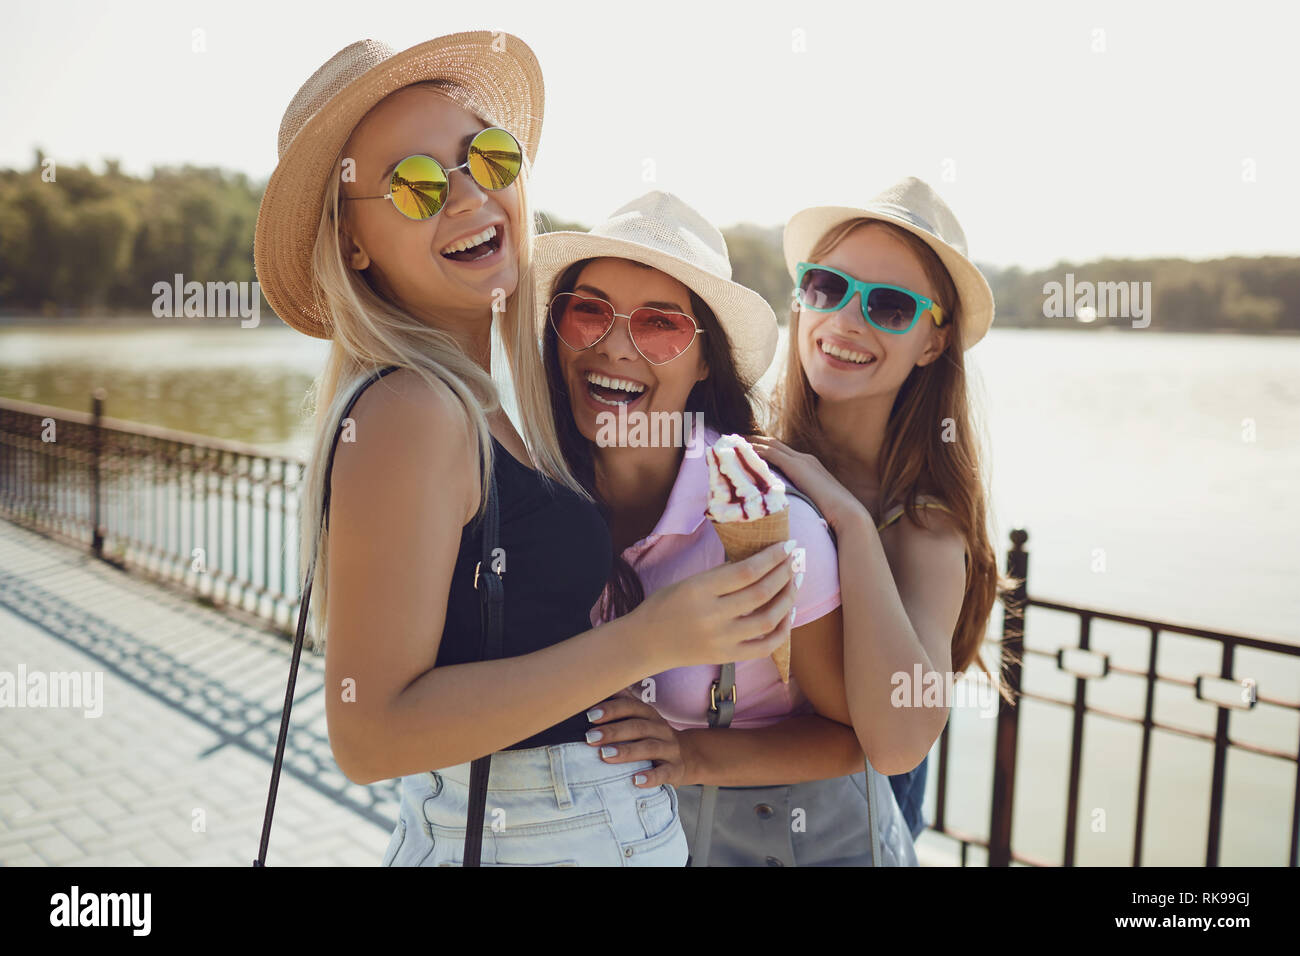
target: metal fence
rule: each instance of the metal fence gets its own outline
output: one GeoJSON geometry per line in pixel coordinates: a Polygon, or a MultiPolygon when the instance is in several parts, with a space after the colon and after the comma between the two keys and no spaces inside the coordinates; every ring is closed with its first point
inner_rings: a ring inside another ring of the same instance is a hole
{"type": "MultiPolygon", "coordinates": [[[[185,587],[207,603],[256,615],[286,634],[291,633],[299,598],[296,554],[298,490],[304,463],[249,446],[103,417],[103,393],[96,393],[91,415],[0,398],[0,516],[89,549],[96,557],[185,587]]],[[[1300,739],[1293,753],[1229,738],[1229,714],[1262,706],[1300,715],[1300,702],[1259,695],[1249,674],[1239,673],[1235,651],[1246,648],[1291,661],[1300,660],[1300,647],[1246,636],[1195,628],[1029,597],[1025,531],[1012,531],[1006,571],[1017,585],[1004,599],[1001,648],[1002,677],[1015,700],[1036,700],[1071,710],[1073,717],[1061,863],[1075,865],[1085,714],[1099,714],[1142,727],[1132,866],[1142,865],[1144,827],[1147,820],[1152,731],[1159,730],[1206,742],[1211,771],[1204,865],[1217,867],[1221,850],[1227,755],[1231,750],[1248,751],[1294,765],[1288,864],[1296,867],[1300,817],[1300,739]],[[1219,648],[1219,668],[1191,679],[1157,670],[1161,635],[1175,634],[1206,641],[1219,648]],[[1149,635],[1147,667],[1124,668],[1090,647],[1092,622],[1101,620],[1132,626],[1149,635]],[[1155,694],[1160,684],[1193,689],[1197,701],[1216,711],[1214,734],[1155,720],[1155,694]],[[1087,703],[1089,681],[1120,673],[1145,680],[1145,708],[1140,719],[1087,703]],[[1025,611],[1032,606],[1077,617],[1077,648],[1047,651],[1025,645],[1025,611]],[[1047,659],[1074,678],[1074,695],[1070,699],[1029,692],[1022,687],[1024,661],[1036,657],[1047,659]]],[[[948,825],[950,725],[938,739],[936,814],[930,829],[957,842],[963,866],[976,846],[986,851],[989,866],[1050,863],[1012,850],[1012,828],[1021,708],[1001,699],[998,707],[989,832],[987,840],[948,825]]]]}
{"type": "MultiPolygon", "coordinates": [[[[1292,790],[1288,865],[1295,868],[1300,827],[1300,738],[1294,751],[1266,747],[1229,737],[1230,713],[1263,707],[1300,716],[1300,702],[1258,694],[1256,675],[1239,672],[1235,651],[1244,647],[1273,656],[1273,661],[1300,661],[1300,646],[1170,623],[1031,597],[1027,594],[1028,553],[1023,549],[1029,535],[1023,530],[1013,530],[1005,571],[1017,584],[1004,599],[1001,650],[1002,676],[1016,701],[1035,700],[1070,710],[1072,717],[1061,865],[1074,866],[1076,858],[1085,715],[1094,714],[1141,727],[1133,845],[1130,866],[1142,866],[1144,832],[1151,807],[1148,803],[1153,730],[1204,742],[1210,770],[1209,793],[1188,795],[1188,800],[1205,799],[1208,812],[1204,862],[1207,867],[1218,866],[1222,843],[1227,757],[1230,750],[1253,753],[1292,764],[1295,782],[1292,790]],[[1161,672],[1157,666],[1162,634],[1174,634],[1210,642],[1218,651],[1218,673],[1200,673],[1193,678],[1161,672]],[[1122,667],[1090,647],[1093,621],[1110,621],[1140,629],[1149,638],[1145,669],[1122,667]],[[1156,691],[1161,686],[1191,688],[1196,701],[1215,712],[1214,734],[1155,719],[1156,691]],[[1078,622],[1077,646],[1050,651],[1026,646],[1025,610],[1034,607],[1075,616],[1078,622]],[[1137,717],[1088,704],[1088,683],[1113,674],[1124,674],[1144,681],[1143,714],[1137,717]],[[1074,691],[1071,699],[1026,691],[1022,686],[1024,662],[1036,658],[1051,662],[1058,670],[1073,677],[1074,691]]],[[[949,733],[946,728],[939,742],[937,809],[933,830],[958,841],[962,865],[967,864],[970,847],[986,849],[990,866],[1051,864],[1012,850],[1012,829],[1020,724],[1023,708],[1000,698],[996,722],[992,806],[988,840],[945,826],[949,733]]]]}
{"type": "Polygon", "coordinates": [[[88,548],[95,556],[185,587],[209,603],[254,614],[281,629],[288,629],[296,613],[299,588],[296,554],[298,492],[303,462],[246,445],[103,417],[103,394],[93,397],[91,414],[0,399],[0,514],[27,527],[88,548]]]}

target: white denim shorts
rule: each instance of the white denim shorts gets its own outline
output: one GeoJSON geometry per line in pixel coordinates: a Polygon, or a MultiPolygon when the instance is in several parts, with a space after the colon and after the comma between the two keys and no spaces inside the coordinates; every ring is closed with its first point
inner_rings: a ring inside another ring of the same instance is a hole
{"type": "MultiPolygon", "coordinates": [[[[607,765],[599,756],[598,749],[586,743],[570,743],[495,754],[491,760],[482,845],[481,866],[685,866],[688,854],[687,840],[680,821],[677,795],[673,787],[665,784],[653,789],[635,787],[633,775],[652,766],[650,760],[607,765]]],[[[380,865],[387,866],[461,866],[465,839],[471,763],[456,766],[402,777],[400,817],[380,865]]]]}

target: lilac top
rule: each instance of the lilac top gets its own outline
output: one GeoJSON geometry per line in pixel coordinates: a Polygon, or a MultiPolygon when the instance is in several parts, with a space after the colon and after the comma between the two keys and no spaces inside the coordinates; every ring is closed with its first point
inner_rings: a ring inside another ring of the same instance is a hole
{"type": "MultiPolygon", "coordinates": [[[[726,560],[723,546],[706,514],[709,490],[709,472],[706,460],[699,445],[686,450],[664,512],[651,534],[623,550],[623,556],[638,574],[647,596],[690,575],[722,564],[726,560]]],[[[790,535],[804,551],[804,580],[797,594],[795,628],[833,611],[841,603],[837,553],[825,521],[802,499],[790,496],[790,535]]],[[[785,685],[770,657],[736,662],[737,705],[730,727],[747,729],[771,725],[793,714],[814,712],[794,677],[785,685]]],[[[721,664],[681,667],[654,675],[655,708],[674,729],[706,728],[711,683],[720,676],[721,664]]],[[[593,627],[607,619],[607,589],[591,612],[593,627]]],[[[710,446],[720,435],[706,427],[703,438],[710,446]]],[[[640,695],[640,685],[630,689],[640,695]]]]}

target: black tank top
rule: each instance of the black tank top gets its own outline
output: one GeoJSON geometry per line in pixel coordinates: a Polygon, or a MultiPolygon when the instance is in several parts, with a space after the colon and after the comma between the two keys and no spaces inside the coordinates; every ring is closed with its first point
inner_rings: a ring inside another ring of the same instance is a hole
{"type": "MultiPolygon", "coordinates": [[[[518,460],[493,436],[493,468],[497,483],[500,520],[500,547],[505,550],[503,656],[519,656],[548,647],[591,629],[589,613],[604,589],[612,564],[612,541],[606,523],[593,503],[518,460]]],[[[482,630],[480,596],[473,583],[475,567],[482,555],[481,523],[471,520],[462,530],[459,552],[451,582],[444,628],[435,667],[477,661],[482,630]]],[[[583,711],[505,749],[516,750],[584,740],[590,724],[583,711]]]]}

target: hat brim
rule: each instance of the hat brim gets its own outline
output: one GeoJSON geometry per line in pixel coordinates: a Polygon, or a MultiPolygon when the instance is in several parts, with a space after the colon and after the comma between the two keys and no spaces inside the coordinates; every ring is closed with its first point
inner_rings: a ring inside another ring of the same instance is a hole
{"type": "Polygon", "coordinates": [[[961,335],[963,350],[970,348],[986,335],[994,319],[994,298],[987,281],[971,260],[927,231],[904,219],[871,209],[836,206],[804,209],[790,219],[784,230],[783,249],[786,265],[792,280],[796,277],[798,262],[806,261],[816,243],[833,227],[851,219],[862,218],[883,221],[902,228],[923,240],[935,251],[952,278],[960,301],[961,335]]]}
{"type": "Polygon", "coordinates": [[[682,282],[711,308],[728,338],[738,375],[746,389],[752,387],[768,369],[775,355],[778,341],[778,327],[776,317],[769,303],[758,293],[742,285],[725,279],[668,254],[635,242],[579,232],[555,232],[539,235],[535,241],[533,269],[539,337],[543,333],[555,281],[568,266],[583,259],[606,257],[628,259],[648,265],[682,282]]]}
{"type": "Polygon", "coordinates": [[[397,53],[363,73],[333,96],[327,105],[308,120],[284,152],[270,178],[259,207],[254,240],[254,264],[262,292],[275,312],[290,326],[319,339],[332,337],[329,317],[317,299],[311,275],[311,259],[325,194],[338,154],[359,121],[376,103],[405,86],[431,79],[450,79],[469,89],[474,99],[521,143],[531,165],[540,139],[544,109],[544,90],[540,66],[532,50],[519,38],[483,30],[439,37],[397,53]]]}

